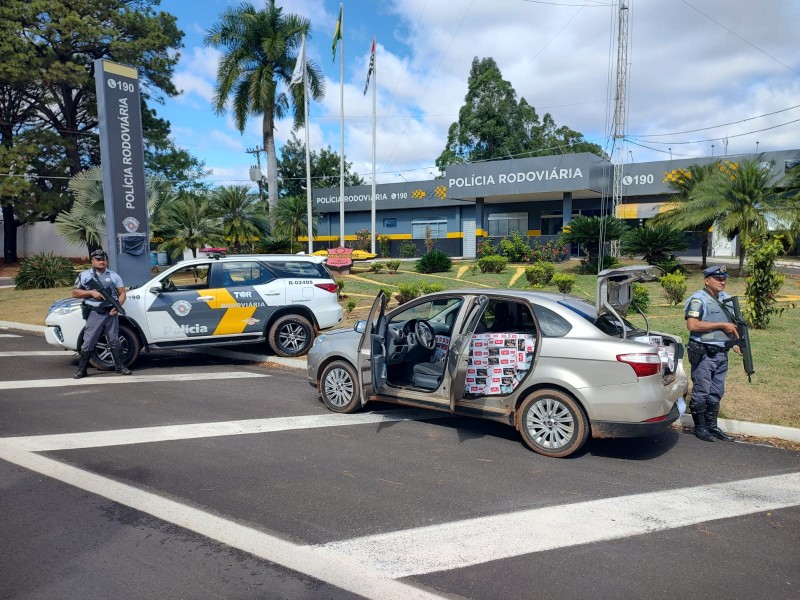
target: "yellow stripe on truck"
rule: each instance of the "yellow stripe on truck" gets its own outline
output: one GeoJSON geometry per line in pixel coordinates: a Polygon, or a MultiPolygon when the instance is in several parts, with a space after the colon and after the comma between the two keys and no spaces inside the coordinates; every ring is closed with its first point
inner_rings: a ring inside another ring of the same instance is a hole
{"type": "Polygon", "coordinates": [[[236,300],[227,289],[222,288],[201,291],[197,292],[199,297],[208,296],[213,296],[213,298],[205,301],[210,308],[217,310],[226,310],[212,335],[222,335],[239,334],[243,332],[256,310],[256,306],[239,306],[236,300]]]}

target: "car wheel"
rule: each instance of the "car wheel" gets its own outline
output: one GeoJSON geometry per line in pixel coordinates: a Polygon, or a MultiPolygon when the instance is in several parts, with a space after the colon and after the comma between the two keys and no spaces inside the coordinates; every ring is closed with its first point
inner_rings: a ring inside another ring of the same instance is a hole
{"type": "MultiPolygon", "coordinates": [[[[124,325],[120,325],[119,330],[120,345],[123,353],[125,367],[129,367],[135,363],[139,356],[141,351],[141,342],[135,331],[129,327],[124,325]]],[[[96,368],[100,370],[114,370],[115,366],[108,342],[107,337],[104,335],[99,338],[94,350],[90,358],[90,363],[96,368]]]]}
{"type": "Polygon", "coordinates": [[[323,370],[320,380],[320,389],[322,400],[330,410],[339,413],[351,413],[360,408],[360,389],[355,369],[349,363],[342,361],[334,361],[323,370]]]}
{"type": "Polygon", "coordinates": [[[314,338],[312,326],[308,319],[299,315],[286,315],[277,319],[270,329],[269,338],[270,345],[276,354],[283,357],[292,357],[304,355],[310,348],[314,338]]]}
{"type": "Polygon", "coordinates": [[[572,454],[582,447],[587,439],[589,431],[588,421],[582,409],[575,400],[565,393],[551,389],[541,389],[530,394],[522,403],[517,413],[517,425],[524,441],[534,451],[546,456],[560,458],[572,454]]]}

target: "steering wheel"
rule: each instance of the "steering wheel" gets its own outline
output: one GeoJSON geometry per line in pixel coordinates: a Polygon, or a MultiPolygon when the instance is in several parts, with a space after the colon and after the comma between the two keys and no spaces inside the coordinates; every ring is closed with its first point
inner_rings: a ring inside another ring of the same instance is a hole
{"type": "Polygon", "coordinates": [[[415,334],[420,344],[425,348],[429,350],[434,350],[436,343],[435,332],[432,326],[427,321],[419,319],[415,324],[415,334]]]}

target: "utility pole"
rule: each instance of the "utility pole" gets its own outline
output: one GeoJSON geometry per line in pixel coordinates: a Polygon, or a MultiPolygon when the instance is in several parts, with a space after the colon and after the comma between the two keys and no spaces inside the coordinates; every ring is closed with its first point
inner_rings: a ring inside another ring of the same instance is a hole
{"type": "MultiPolygon", "coordinates": [[[[613,157],[612,216],[616,216],[617,208],[622,202],[624,150],[623,145],[625,134],[627,103],[627,79],[628,75],[627,64],[629,10],[628,5],[628,0],[620,0],[618,21],[615,107],[613,125],[614,148],[613,157]]],[[[619,256],[619,250],[618,241],[613,241],[610,254],[615,257],[619,256]]],[[[602,267],[602,257],[598,268],[602,267]]]]}
{"type": "Polygon", "coordinates": [[[260,156],[261,152],[267,152],[264,148],[255,147],[257,148],[249,148],[245,151],[249,154],[255,155],[258,164],[254,167],[251,167],[250,172],[250,180],[258,183],[260,201],[264,203],[264,177],[261,166],[260,156]]]}

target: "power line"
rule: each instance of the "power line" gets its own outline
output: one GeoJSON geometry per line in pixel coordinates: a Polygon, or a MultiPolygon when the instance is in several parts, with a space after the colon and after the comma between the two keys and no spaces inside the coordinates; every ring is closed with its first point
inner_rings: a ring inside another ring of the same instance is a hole
{"type": "Polygon", "coordinates": [[[760,129],[733,135],[726,135],[721,137],[690,141],[671,141],[661,142],[652,140],[648,140],[649,143],[654,144],[674,145],[683,144],[697,144],[714,141],[720,141],[726,139],[747,136],[756,133],[767,131],[788,125],[800,122],[800,119],[796,119],[791,121],[760,129]]]}
{"type": "Polygon", "coordinates": [[[800,108],[800,105],[796,105],[788,108],[747,118],[732,122],[696,129],[678,132],[668,133],[652,134],[632,135],[631,137],[639,138],[662,137],[674,135],[680,135],[697,132],[744,123],[745,122],[777,114],[798,108],[800,108]]]}

